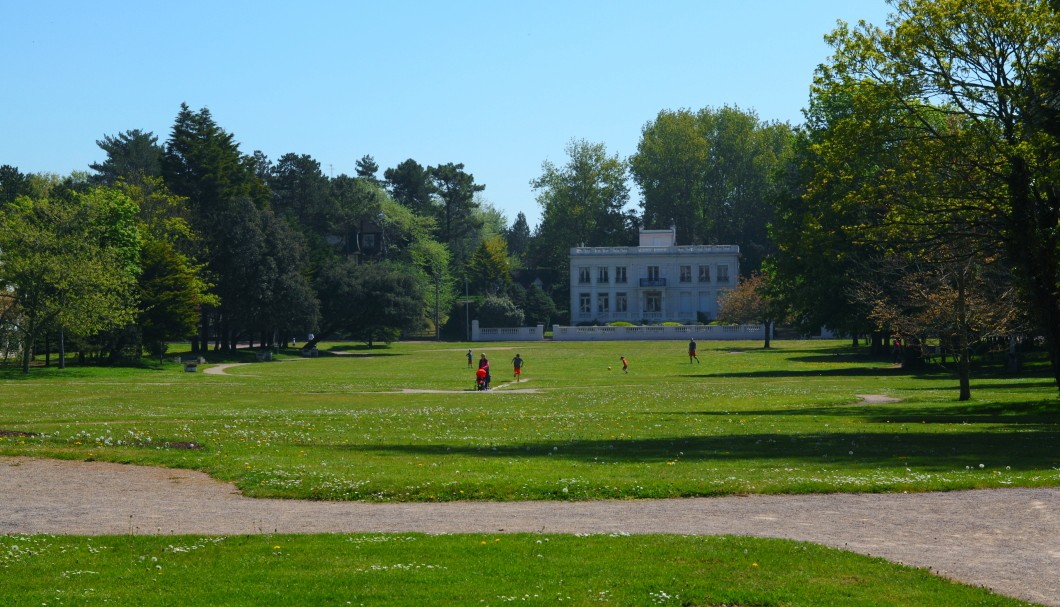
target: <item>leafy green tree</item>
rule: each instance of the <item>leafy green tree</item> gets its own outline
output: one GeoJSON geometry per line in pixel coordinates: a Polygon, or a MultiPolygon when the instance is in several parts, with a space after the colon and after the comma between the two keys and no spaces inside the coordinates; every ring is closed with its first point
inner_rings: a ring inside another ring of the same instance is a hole
{"type": "Polygon", "coordinates": [[[139,267],[137,234],[128,214],[129,203],[118,191],[93,191],[87,195],[74,194],[71,199],[58,202],[45,198],[36,200],[23,197],[10,204],[0,218],[0,284],[9,285],[9,302],[18,313],[22,336],[22,371],[28,373],[33,354],[33,345],[42,332],[51,328],[61,328],[83,335],[92,335],[104,330],[123,325],[133,318],[134,310],[133,288],[139,267]]]}
{"type": "Polygon", "coordinates": [[[320,294],[321,308],[320,332],[306,346],[313,347],[317,341],[339,334],[349,335],[366,342],[371,348],[375,341],[392,341],[403,331],[423,327],[425,302],[418,283],[403,267],[386,263],[360,264],[350,261],[341,261],[322,269],[316,280],[316,290],[320,294]]]}
{"type": "Polygon", "coordinates": [[[859,335],[871,329],[868,308],[851,297],[851,287],[864,276],[867,260],[876,254],[877,239],[864,240],[859,226],[870,225],[872,210],[868,204],[840,205],[836,201],[845,197],[865,175],[874,173],[875,167],[858,155],[851,156],[849,170],[857,168],[859,177],[840,180],[819,178],[827,163],[821,143],[827,136],[833,109],[811,108],[809,126],[797,135],[792,159],[781,173],[779,192],[774,199],[775,216],[771,228],[771,237],[778,251],[765,264],[771,275],[771,292],[790,309],[794,325],[809,335],[823,327],[851,335],[856,346],[859,335]]]}
{"type": "Polygon", "coordinates": [[[503,287],[511,282],[511,270],[505,240],[498,235],[484,240],[468,263],[468,277],[473,289],[476,293],[495,294],[501,291],[503,287]]]}
{"type": "Polygon", "coordinates": [[[553,319],[557,317],[557,309],[555,304],[545,291],[536,285],[532,285],[526,290],[525,303],[523,308],[525,315],[525,322],[529,325],[541,324],[547,327],[551,325],[553,319]]]}
{"type": "Polygon", "coordinates": [[[1042,67],[1055,63],[1060,21],[1057,11],[1041,0],[969,0],[957,1],[897,0],[886,28],[840,26],[828,39],[837,52],[815,78],[814,98],[848,98],[853,112],[834,121],[834,135],[822,142],[831,161],[815,187],[836,180],[850,179],[839,158],[880,164],[875,179],[861,181],[851,200],[885,202],[888,223],[907,222],[919,231],[932,230],[937,243],[965,235],[951,229],[972,230],[979,245],[1005,254],[1049,348],[1055,379],[1060,384],[1060,224],[1056,136],[1038,119],[1055,89],[1048,86],[1042,67]]]}
{"type": "Polygon", "coordinates": [[[108,155],[104,161],[89,165],[97,173],[90,179],[94,184],[115,185],[121,180],[138,185],[148,178],[159,178],[162,173],[162,156],[163,150],[154,134],[136,129],[123,132],[115,136],[106,135],[95,143],[108,155]]]}
{"type": "Polygon", "coordinates": [[[772,175],[788,153],[792,131],[787,124],[762,122],[755,113],[729,107],[718,109],[664,111],[644,127],[637,152],[630,158],[631,174],[643,192],[644,225],[655,228],[676,227],[678,242],[688,244],[738,244],[744,259],[740,269],[748,275],[759,269],[766,254],[771,252],[767,228],[772,216],[771,199],[772,175]]]}
{"type": "Polygon", "coordinates": [[[547,160],[542,163],[542,175],[531,183],[543,212],[542,220],[534,239],[532,256],[537,266],[553,268],[563,276],[569,267],[569,248],[577,246],[608,246],[632,244],[635,240],[636,218],[624,210],[629,200],[626,163],[616,155],[608,155],[604,144],[595,144],[582,140],[571,140],[566,149],[568,160],[565,166],[560,167],[547,160]]]}
{"type": "Polygon", "coordinates": [[[168,240],[149,239],[144,242],[141,252],[143,271],[138,280],[139,309],[136,320],[144,343],[151,353],[160,357],[166,353],[168,341],[190,338],[196,333],[199,314],[198,307],[204,303],[213,303],[208,293],[209,285],[202,280],[199,269],[168,240]]]}
{"type": "Polygon", "coordinates": [[[308,333],[318,323],[319,303],[313,290],[307,270],[308,265],[306,248],[301,233],[284,221],[280,219],[268,208],[261,211],[261,226],[264,244],[259,265],[256,269],[257,286],[251,291],[256,297],[252,315],[251,328],[263,346],[285,343],[290,336],[308,333]]]}
{"type": "Polygon", "coordinates": [[[485,328],[504,327],[520,327],[524,325],[524,312],[518,308],[510,298],[500,295],[486,295],[477,308],[477,317],[480,322],[480,326],[485,328]]]}

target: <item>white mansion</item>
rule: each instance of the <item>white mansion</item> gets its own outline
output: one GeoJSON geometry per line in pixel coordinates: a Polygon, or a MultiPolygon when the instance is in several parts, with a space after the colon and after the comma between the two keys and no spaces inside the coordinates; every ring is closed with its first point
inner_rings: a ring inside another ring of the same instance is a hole
{"type": "Polygon", "coordinates": [[[679,246],[675,244],[675,228],[665,230],[640,230],[638,247],[575,247],[570,250],[571,323],[630,321],[672,321],[693,324],[701,317],[711,321],[717,316],[719,295],[735,287],[738,274],[739,249],[738,245],[701,245],[679,246]]]}

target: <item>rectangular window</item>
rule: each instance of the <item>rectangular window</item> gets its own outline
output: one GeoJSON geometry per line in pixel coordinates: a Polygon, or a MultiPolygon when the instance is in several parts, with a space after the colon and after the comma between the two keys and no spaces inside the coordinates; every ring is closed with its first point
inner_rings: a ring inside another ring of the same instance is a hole
{"type": "Polygon", "coordinates": [[[579,284],[589,284],[591,281],[590,272],[590,268],[586,267],[580,267],[579,270],[579,284]]]}
{"type": "Polygon", "coordinates": [[[652,293],[647,293],[645,297],[645,311],[651,313],[661,312],[661,294],[654,292],[652,293]]]}
{"type": "Polygon", "coordinates": [[[579,310],[580,314],[585,315],[591,314],[591,297],[589,293],[581,293],[579,296],[579,310]]]}
{"type": "Polygon", "coordinates": [[[720,283],[729,283],[728,266],[726,265],[719,265],[717,269],[717,281],[720,283]]]}
{"type": "Polygon", "coordinates": [[[622,313],[627,312],[628,306],[627,293],[616,293],[615,312],[622,313]]]}
{"type": "Polygon", "coordinates": [[[609,313],[609,297],[607,293],[602,293],[597,295],[597,309],[598,313],[605,314],[609,313]]]}
{"type": "Polygon", "coordinates": [[[698,265],[698,282],[710,282],[710,265],[698,265]]]}
{"type": "Polygon", "coordinates": [[[608,267],[599,267],[598,270],[598,284],[605,284],[609,283],[609,271],[608,267]]]}
{"type": "Polygon", "coordinates": [[[647,266],[647,279],[650,281],[655,281],[659,280],[659,266],[647,266]]]}
{"type": "Polygon", "coordinates": [[[690,283],[692,274],[690,265],[681,265],[679,271],[679,282],[684,283],[690,283]]]}
{"type": "Polygon", "coordinates": [[[615,284],[625,284],[627,281],[627,276],[626,267],[622,266],[615,268],[615,284]]]}

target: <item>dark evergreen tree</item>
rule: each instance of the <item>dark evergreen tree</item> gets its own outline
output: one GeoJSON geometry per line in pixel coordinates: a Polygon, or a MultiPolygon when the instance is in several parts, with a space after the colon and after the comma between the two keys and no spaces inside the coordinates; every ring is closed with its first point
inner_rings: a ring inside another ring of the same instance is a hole
{"type": "Polygon", "coordinates": [[[379,166],[371,155],[365,155],[357,161],[355,165],[357,177],[370,180],[378,183],[377,174],[379,170],[379,166]]]}
{"type": "Polygon", "coordinates": [[[162,160],[163,148],[158,143],[157,135],[136,129],[123,132],[115,136],[106,135],[95,143],[108,155],[104,161],[90,164],[90,168],[97,172],[90,178],[93,183],[108,185],[114,185],[120,180],[133,184],[141,184],[147,179],[160,177],[162,173],[162,160]]]}
{"type": "Polygon", "coordinates": [[[28,196],[32,194],[33,190],[29,176],[22,174],[16,167],[9,165],[2,165],[0,168],[0,209],[6,204],[12,202],[20,196],[28,196]]]}
{"type": "Polygon", "coordinates": [[[218,307],[204,306],[199,341],[193,343],[194,349],[204,349],[211,328],[218,348],[233,348],[237,336],[249,329],[254,315],[255,291],[258,285],[255,267],[261,260],[264,248],[260,212],[269,202],[269,189],[256,173],[258,162],[241,154],[233,136],[219,127],[206,107],[193,113],[186,104],[182,104],[163,154],[163,175],[170,190],[188,199],[192,226],[201,237],[205,250],[200,258],[205,263],[220,300],[218,307]]]}
{"type": "Polygon", "coordinates": [[[529,246],[531,237],[531,232],[524,212],[519,212],[511,227],[505,231],[505,237],[509,254],[513,256],[516,260],[523,260],[529,246]]]}
{"type": "Polygon", "coordinates": [[[385,170],[384,175],[388,190],[395,200],[415,213],[424,216],[435,216],[435,204],[433,199],[436,189],[426,168],[410,158],[395,167],[385,170]]]}

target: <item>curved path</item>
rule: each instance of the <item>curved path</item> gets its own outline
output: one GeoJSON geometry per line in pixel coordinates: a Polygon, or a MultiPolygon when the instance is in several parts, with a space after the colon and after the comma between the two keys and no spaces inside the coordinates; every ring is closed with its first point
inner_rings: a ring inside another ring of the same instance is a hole
{"type": "Polygon", "coordinates": [[[1060,488],[988,490],[915,494],[845,494],[577,502],[473,502],[376,504],[244,498],[234,486],[191,471],[101,463],[0,457],[0,533],[94,534],[222,534],[358,532],[491,533],[497,532],[734,534],[810,541],[928,569],[950,578],[1042,604],[1060,606],[1060,488]]]}

